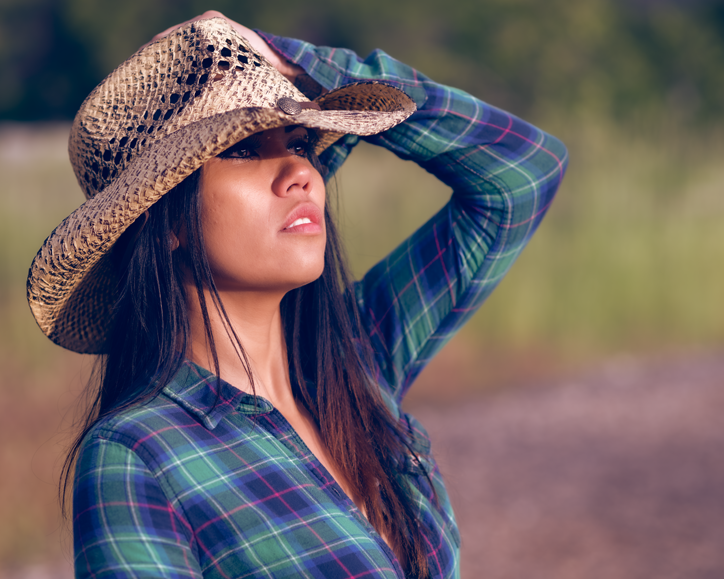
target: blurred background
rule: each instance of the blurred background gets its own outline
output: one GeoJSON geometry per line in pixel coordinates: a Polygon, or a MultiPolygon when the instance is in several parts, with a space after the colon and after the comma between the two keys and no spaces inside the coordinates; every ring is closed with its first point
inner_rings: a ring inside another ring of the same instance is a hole
{"type": "MultiPolygon", "coordinates": [[[[0,576],[35,576],[39,569],[66,568],[70,544],[57,504],[57,480],[75,405],[93,361],[53,346],[37,329],[25,302],[24,284],[29,264],[47,234],[83,200],[66,157],[68,126],[84,97],[110,71],[156,33],[213,7],[248,26],[321,44],[353,48],[362,56],[379,47],[438,81],[460,87],[490,103],[514,112],[562,139],[570,149],[570,167],[559,196],[531,244],[482,310],[423,375],[409,405],[427,408],[508,392],[532,384],[551,384],[615,360],[682,358],[720,350],[724,337],[724,73],[724,1],[720,0],[369,0],[360,3],[341,0],[217,0],[211,3],[193,0],[0,0],[0,363],[3,369],[0,385],[0,576]]],[[[363,144],[337,177],[341,223],[356,275],[367,269],[445,203],[450,193],[422,170],[363,144]]]]}

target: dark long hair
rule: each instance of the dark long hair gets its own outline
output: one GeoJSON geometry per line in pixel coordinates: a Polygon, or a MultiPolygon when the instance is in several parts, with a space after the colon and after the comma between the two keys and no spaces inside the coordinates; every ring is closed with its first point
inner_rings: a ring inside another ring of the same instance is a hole
{"type": "MultiPolygon", "coordinates": [[[[408,434],[390,413],[369,374],[373,367],[371,347],[360,320],[345,255],[328,203],[324,204],[327,235],[324,272],[318,280],[287,293],[280,304],[293,393],[309,411],[334,462],[363,501],[368,520],[381,535],[387,538],[408,575],[418,577],[429,576],[424,544],[407,482],[400,471],[403,456],[412,452],[408,434]]],[[[232,339],[253,387],[254,383],[247,356],[219,297],[204,249],[199,188],[200,169],[169,192],[124,233],[114,247],[112,256],[121,275],[113,325],[107,339],[106,355],[100,357],[87,389],[88,405],[78,433],[66,458],[61,477],[60,494],[64,513],[70,476],[84,436],[102,419],[158,395],[180,368],[190,338],[184,275],[192,274],[217,377],[220,369],[208,309],[213,306],[220,314],[228,336],[232,339]],[[187,248],[174,251],[169,234],[184,228],[187,248]],[[208,291],[212,304],[207,303],[204,290],[208,291]]],[[[316,170],[323,170],[316,156],[309,157],[316,170]]]]}

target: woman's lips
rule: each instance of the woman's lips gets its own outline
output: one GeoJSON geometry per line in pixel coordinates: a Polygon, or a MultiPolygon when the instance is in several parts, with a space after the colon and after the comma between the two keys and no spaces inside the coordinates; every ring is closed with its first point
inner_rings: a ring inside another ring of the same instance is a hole
{"type": "Polygon", "coordinates": [[[298,206],[290,213],[285,221],[281,232],[286,233],[320,233],[322,230],[322,213],[320,209],[312,203],[305,203],[298,206]]]}

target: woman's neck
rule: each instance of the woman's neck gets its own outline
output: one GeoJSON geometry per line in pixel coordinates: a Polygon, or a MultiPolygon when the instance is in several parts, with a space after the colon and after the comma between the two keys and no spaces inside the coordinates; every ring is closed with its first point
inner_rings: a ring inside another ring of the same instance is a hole
{"type": "MultiPolygon", "coordinates": [[[[288,405],[293,399],[289,376],[286,350],[280,311],[281,296],[248,292],[220,293],[227,314],[233,328],[233,333],[224,323],[207,290],[205,298],[219,364],[220,376],[227,382],[245,392],[254,393],[267,399],[276,407],[288,405]],[[246,354],[254,380],[253,390],[248,373],[240,356],[234,333],[246,354]]],[[[193,296],[189,301],[190,341],[187,348],[187,358],[211,371],[215,371],[212,354],[206,337],[204,321],[194,288],[187,288],[187,296],[193,296]]]]}
{"type": "MultiPolygon", "coordinates": [[[[220,292],[224,307],[235,332],[247,355],[254,378],[255,393],[267,399],[285,418],[307,446],[362,512],[367,516],[364,505],[364,499],[355,492],[354,487],[332,457],[311,414],[293,395],[289,375],[286,349],[282,325],[280,306],[282,295],[235,293],[231,295],[220,292]]],[[[219,363],[221,378],[244,392],[253,393],[247,372],[217,309],[212,303],[210,295],[207,291],[205,296],[219,363]]],[[[198,300],[194,299],[189,305],[189,317],[191,328],[191,337],[187,352],[187,358],[211,371],[215,371],[212,355],[206,339],[204,323],[198,300]]],[[[187,296],[196,296],[195,288],[187,287],[187,296]]],[[[390,544],[388,537],[383,535],[384,540],[390,544]]]]}

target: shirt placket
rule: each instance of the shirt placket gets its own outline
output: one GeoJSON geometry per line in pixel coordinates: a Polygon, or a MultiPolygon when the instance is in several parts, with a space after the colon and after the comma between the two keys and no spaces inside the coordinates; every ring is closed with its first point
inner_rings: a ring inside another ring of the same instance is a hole
{"type": "Polygon", "coordinates": [[[266,430],[270,433],[303,464],[320,489],[324,491],[343,512],[347,513],[363,526],[376,542],[388,558],[391,565],[399,576],[403,577],[404,573],[396,556],[381,536],[360,511],[325,467],[311,451],[296,431],[281,413],[274,409],[256,419],[261,424],[267,423],[266,430]]]}

